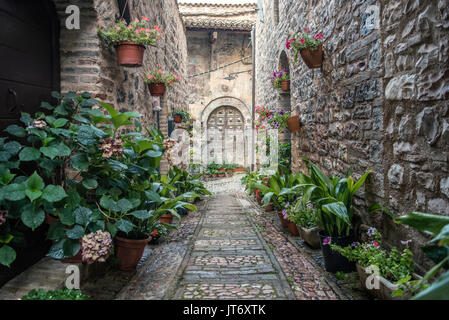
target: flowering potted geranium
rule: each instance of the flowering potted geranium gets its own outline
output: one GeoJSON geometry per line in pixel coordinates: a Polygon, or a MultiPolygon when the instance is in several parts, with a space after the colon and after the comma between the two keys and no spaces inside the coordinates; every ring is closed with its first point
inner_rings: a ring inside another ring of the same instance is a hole
{"type": "Polygon", "coordinates": [[[273,88],[280,89],[281,89],[286,92],[291,90],[290,89],[290,78],[289,73],[286,69],[281,69],[273,73],[272,82],[273,88]]]}
{"type": "Polygon", "coordinates": [[[160,28],[156,25],[152,27],[149,24],[149,19],[143,15],[142,20],[136,19],[128,24],[122,20],[118,22],[111,28],[105,30],[100,26],[98,29],[99,36],[105,41],[108,46],[114,46],[116,50],[119,65],[127,67],[137,67],[142,65],[145,45],[152,45],[161,37],[160,28]]]}
{"type": "Polygon", "coordinates": [[[150,73],[147,73],[144,81],[148,84],[149,89],[152,96],[163,96],[165,92],[167,87],[170,89],[179,78],[178,76],[170,73],[165,73],[160,67],[150,73]]]}
{"type": "Polygon", "coordinates": [[[312,37],[310,34],[310,28],[304,28],[303,32],[290,39],[288,39],[286,43],[286,47],[288,50],[293,49],[294,51],[294,62],[297,62],[299,53],[304,61],[306,65],[310,68],[317,68],[321,67],[322,63],[323,54],[322,53],[322,45],[323,35],[319,33],[312,37]]]}
{"type": "Polygon", "coordinates": [[[266,119],[269,125],[274,129],[282,130],[286,128],[287,128],[287,120],[290,116],[290,112],[280,109],[282,110],[277,111],[273,114],[269,115],[266,119]]]}

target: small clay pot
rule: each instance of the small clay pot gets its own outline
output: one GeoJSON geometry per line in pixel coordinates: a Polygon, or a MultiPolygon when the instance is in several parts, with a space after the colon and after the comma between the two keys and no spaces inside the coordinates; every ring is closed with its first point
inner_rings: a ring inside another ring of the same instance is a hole
{"type": "Polygon", "coordinates": [[[278,215],[281,222],[283,228],[288,228],[288,222],[283,216],[283,215],[281,211],[278,211],[278,215]]]}
{"type": "Polygon", "coordinates": [[[322,48],[322,44],[320,44],[316,50],[312,50],[309,48],[304,49],[300,50],[300,53],[303,60],[307,66],[311,69],[316,68],[320,68],[322,65],[323,57],[322,48]]]}
{"type": "Polygon", "coordinates": [[[174,115],[173,118],[174,118],[174,122],[177,123],[182,123],[182,116],[180,115],[174,115]]]}
{"type": "Polygon", "coordinates": [[[288,130],[292,133],[299,132],[300,130],[300,124],[299,115],[297,115],[287,118],[287,124],[288,130]]]}
{"type": "Polygon", "coordinates": [[[267,212],[271,212],[274,211],[274,207],[273,204],[269,204],[269,205],[265,207],[265,211],[267,212]]]}
{"type": "Polygon", "coordinates": [[[160,222],[168,224],[171,224],[173,220],[173,215],[169,213],[165,213],[167,214],[163,214],[160,218],[156,219],[160,222]]]}
{"type": "Polygon", "coordinates": [[[237,168],[233,170],[235,171],[233,172],[244,172],[244,168],[237,168]]]}
{"type": "MultiPolygon", "coordinates": [[[[166,90],[166,85],[163,83],[148,83],[148,85],[150,92],[152,96],[163,96],[166,90]]],[[[182,119],[181,117],[181,121],[182,123],[182,119]]]]}
{"type": "Polygon", "coordinates": [[[130,271],[135,270],[137,265],[142,257],[145,247],[151,239],[149,238],[141,240],[135,240],[118,237],[115,237],[115,252],[116,256],[120,261],[120,270],[125,271],[130,271]]]}
{"type": "Polygon", "coordinates": [[[138,67],[142,66],[144,53],[145,49],[145,46],[131,41],[124,41],[120,42],[115,46],[118,62],[120,66],[131,67],[138,67]]]}
{"type": "Polygon", "coordinates": [[[290,80],[282,80],[281,83],[281,89],[286,92],[290,91],[290,80]]]}
{"type": "Polygon", "coordinates": [[[299,236],[299,232],[297,227],[296,224],[290,221],[288,221],[288,228],[291,234],[291,235],[295,236],[299,236]]]}

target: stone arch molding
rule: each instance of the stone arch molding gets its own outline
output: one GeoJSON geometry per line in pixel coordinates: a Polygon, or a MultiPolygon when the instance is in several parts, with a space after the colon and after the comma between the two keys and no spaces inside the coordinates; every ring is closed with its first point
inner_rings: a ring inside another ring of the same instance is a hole
{"type": "Polygon", "coordinates": [[[244,119],[245,129],[251,128],[251,114],[249,109],[247,105],[241,100],[237,98],[233,97],[225,96],[227,97],[222,97],[212,100],[200,114],[200,121],[206,123],[207,123],[209,117],[213,111],[220,107],[227,106],[234,107],[240,111],[244,119]]]}

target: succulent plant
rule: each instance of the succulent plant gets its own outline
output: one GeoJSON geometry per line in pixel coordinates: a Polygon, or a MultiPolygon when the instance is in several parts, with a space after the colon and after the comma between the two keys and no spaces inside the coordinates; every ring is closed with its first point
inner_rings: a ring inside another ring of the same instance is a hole
{"type": "Polygon", "coordinates": [[[8,211],[6,210],[0,210],[0,226],[4,224],[6,222],[7,214],[8,216],[8,211]]]}
{"type": "Polygon", "coordinates": [[[95,262],[105,262],[111,253],[112,245],[112,238],[109,232],[105,231],[98,230],[83,237],[81,243],[82,261],[86,263],[91,264],[95,262]]]}

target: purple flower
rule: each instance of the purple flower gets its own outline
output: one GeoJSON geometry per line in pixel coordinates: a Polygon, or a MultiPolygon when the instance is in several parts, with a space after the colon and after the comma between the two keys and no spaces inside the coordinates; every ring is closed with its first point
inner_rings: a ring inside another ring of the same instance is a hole
{"type": "Polygon", "coordinates": [[[407,246],[408,245],[413,241],[411,240],[407,240],[405,241],[401,241],[401,244],[407,246]]]}
{"type": "Polygon", "coordinates": [[[351,245],[351,247],[357,247],[359,244],[359,242],[353,242],[351,245]]]}
{"type": "Polygon", "coordinates": [[[370,237],[374,235],[376,231],[377,230],[373,227],[370,227],[367,232],[367,235],[370,237]]]}
{"type": "Polygon", "coordinates": [[[282,115],[284,115],[285,111],[284,113],[284,110],[280,110],[279,114],[282,115]]]}
{"type": "Polygon", "coordinates": [[[285,206],[285,208],[287,208],[291,205],[290,204],[288,201],[285,206]]]}
{"type": "Polygon", "coordinates": [[[284,209],[282,212],[283,217],[286,219],[287,217],[287,211],[284,209]]]}
{"type": "Polygon", "coordinates": [[[331,237],[328,237],[323,240],[323,245],[329,245],[331,242],[331,237]]]}

